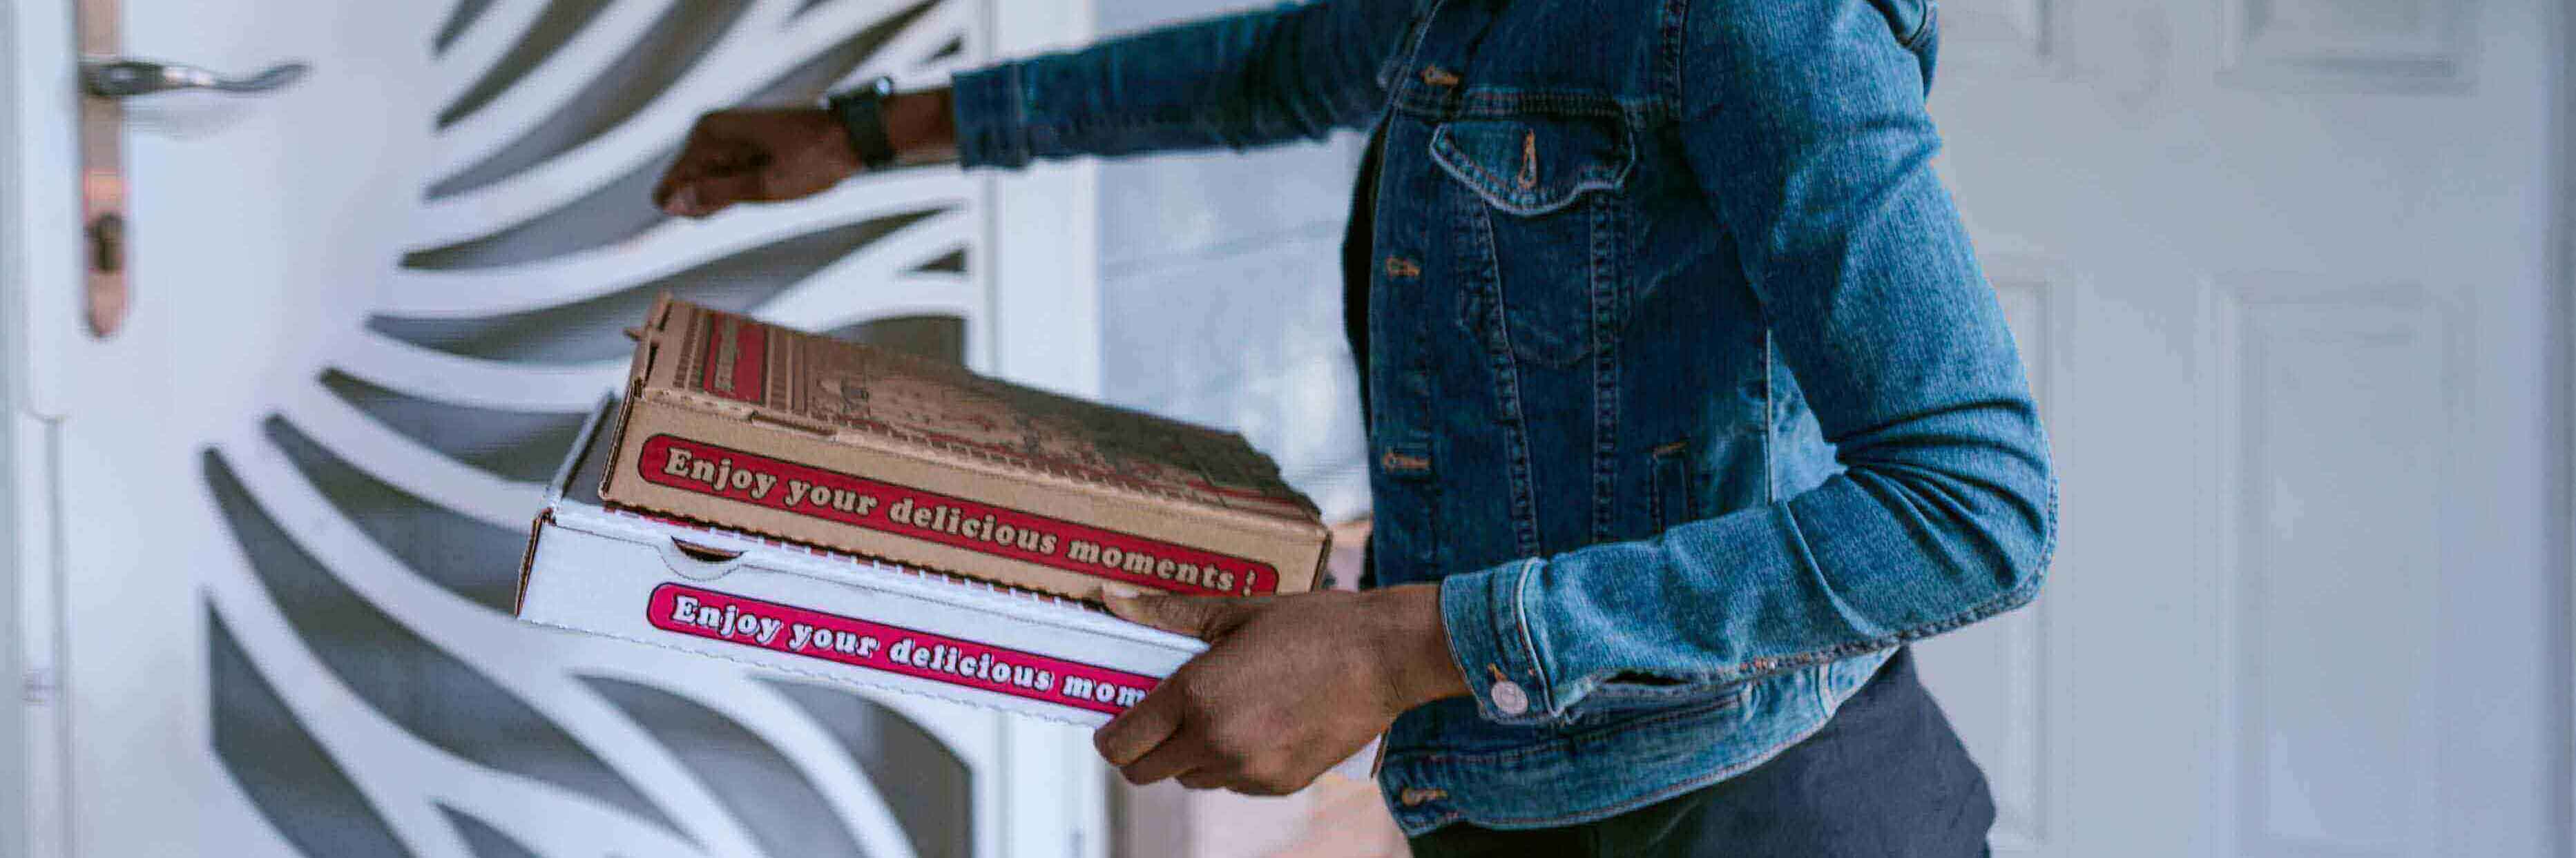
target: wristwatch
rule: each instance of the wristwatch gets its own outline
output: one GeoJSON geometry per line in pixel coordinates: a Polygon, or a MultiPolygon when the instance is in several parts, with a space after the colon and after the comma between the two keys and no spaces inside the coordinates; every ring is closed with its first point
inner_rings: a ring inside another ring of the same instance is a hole
{"type": "Polygon", "coordinates": [[[889,76],[880,76],[857,87],[831,96],[826,103],[827,110],[835,116],[846,131],[863,167],[869,170],[880,170],[894,163],[897,156],[884,119],[884,102],[895,93],[895,81],[889,76]]]}

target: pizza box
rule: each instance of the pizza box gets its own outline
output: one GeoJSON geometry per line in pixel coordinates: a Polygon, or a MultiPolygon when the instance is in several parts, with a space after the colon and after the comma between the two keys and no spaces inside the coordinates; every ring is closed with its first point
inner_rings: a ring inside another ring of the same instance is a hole
{"type": "Polygon", "coordinates": [[[1165,676],[1205,647],[1197,640],[1121,620],[1088,604],[626,508],[602,499],[597,491],[613,445],[605,434],[619,417],[620,400],[602,403],[549,488],[523,567],[515,613],[526,621],[662,646],[801,676],[929,696],[1064,722],[1098,725],[1132,705],[1165,676]]]}
{"type": "Polygon", "coordinates": [[[1240,436],[986,378],[955,365],[783,328],[663,297],[638,331],[623,412],[614,425],[599,495],[620,506],[1085,600],[1119,589],[1253,597],[1306,591],[1320,580],[1330,536],[1313,505],[1281,480],[1277,466],[1240,436]]]}

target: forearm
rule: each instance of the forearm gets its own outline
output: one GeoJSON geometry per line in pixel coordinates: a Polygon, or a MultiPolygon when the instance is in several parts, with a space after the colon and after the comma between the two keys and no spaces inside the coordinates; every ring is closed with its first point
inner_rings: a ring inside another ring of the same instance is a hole
{"type": "Polygon", "coordinates": [[[1784,486],[1774,502],[1673,528],[1651,540],[1604,544],[1448,578],[1442,598],[1450,640],[1490,717],[1524,722],[1565,718],[1593,695],[1684,697],[1933,635],[2025,603],[2037,590],[2054,544],[2055,486],[2045,439],[2009,330],[1974,255],[1961,220],[1930,166],[1940,143],[1924,110],[1920,67],[1867,0],[1779,0],[1761,7],[1696,6],[1676,98],[1689,165],[1723,219],[1771,330],[1767,346],[1787,368],[1843,471],[1810,486],[1784,486]],[[1495,706],[1487,674],[1514,681],[1527,704],[1495,706]]]}
{"type": "Polygon", "coordinates": [[[1509,722],[1565,718],[1599,697],[1713,695],[1735,684],[1886,648],[1965,625],[2028,602],[2041,584],[2053,531],[2054,495],[2042,442],[2025,406],[1998,404],[1993,410],[1924,418],[1860,444],[1882,461],[1858,465],[1793,498],[1670,529],[1654,539],[1603,544],[1451,577],[1443,583],[1444,626],[1452,648],[1478,689],[1499,678],[1521,685],[1526,703],[1486,697],[1488,716],[1509,722]],[[1936,440],[1963,424],[2009,419],[2028,427],[2010,446],[1936,440]]]}
{"type": "Polygon", "coordinates": [[[1327,0],[1170,26],[1102,42],[1084,50],[1012,61],[956,76],[954,110],[958,156],[968,166],[1020,166],[1034,159],[1220,147],[1239,148],[1324,136],[1334,128],[1361,125],[1375,117],[1383,105],[1382,68],[1404,30],[1412,0],[1327,0]]]}

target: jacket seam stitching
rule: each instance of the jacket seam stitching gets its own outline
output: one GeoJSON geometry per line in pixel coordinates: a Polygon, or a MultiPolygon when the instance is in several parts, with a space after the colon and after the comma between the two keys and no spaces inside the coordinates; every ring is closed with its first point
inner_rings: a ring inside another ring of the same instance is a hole
{"type": "Polygon", "coordinates": [[[1667,0],[1663,10],[1665,18],[1659,26],[1663,67],[1658,84],[1665,90],[1655,94],[1657,100],[1666,103],[1675,114],[1682,112],[1682,93],[1686,92],[1682,85],[1683,69],[1690,11],[1689,0],[1667,0]]]}
{"type": "Polygon", "coordinates": [[[1622,376],[1621,355],[1617,317],[1622,308],[1622,272],[1616,270],[1617,254],[1611,245],[1619,231],[1618,210],[1614,201],[1595,199],[1592,204],[1593,216],[1589,266],[1591,311],[1589,349],[1594,370],[1595,460],[1592,537],[1595,542],[1609,539],[1614,525],[1613,509],[1617,495],[1616,484],[1621,468],[1617,449],[1621,399],[1618,392],[1622,376]]]}
{"type": "Polygon", "coordinates": [[[1024,162],[1035,159],[1034,123],[1030,120],[1029,103],[1035,99],[1033,78],[1022,63],[1015,63],[1010,66],[1008,83],[1014,96],[1010,142],[1015,161],[1024,162]]]}
{"type": "Polygon", "coordinates": [[[1540,700],[1539,711],[1553,715],[1557,712],[1553,688],[1544,665],[1544,661],[1530,629],[1527,607],[1527,591],[1529,582],[1544,561],[1532,559],[1526,562],[1515,579],[1512,603],[1515,626],[1530,662],[1529,666],[1540,700]]]}
{"type": "Polygon", "coordinates": [[[1524,405],[1510,325],[1506,317],[1507,303],[1490,212],[1480,209],[1471,213],[1484,253],[1480,264],[1493,292],[1496,305],[1486,323],[1504,347],[1489,357],[1496,379],[1495,392],[1507,424],[1503,435],[1517,553],[1525,558],[1540,554],[1536,501],[1533,491],[1524,405]]]}
{"type": "Polygon", "coordinates": [[[1774,387],[1776,374],[1774,345],[1771,332],[1766,325],[1762,335],[1763,376],[1762,380],[1763,398],[1762,414],[1763,450],[1762,460],[1766,503],[1780,503],[1780,491],[1774,461],[1778,454],[1776,427],[1778,419],[1774,387]]]}
{"type": "Polygon", "coordinates": [[[1921,19],[1916,22],[1912,31],[1899,40],[1899,46],[1909,51],[1919,46],[1923,40],[1934,28],[1939,9],[1937,0],[1923,3],[1923,14],[1921,19]]]}

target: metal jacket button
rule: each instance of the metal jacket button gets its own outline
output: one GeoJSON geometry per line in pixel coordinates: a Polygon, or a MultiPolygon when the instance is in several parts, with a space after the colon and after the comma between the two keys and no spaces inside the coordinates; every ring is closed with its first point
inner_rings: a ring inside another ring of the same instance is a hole
{"type": "Polygon", "coordinates": [[[1440,87],[1451,87],[1460,83],[1460,78],[1456,75],[1437,66],[1425,66],[1421,73],[1421,79],[1427,84],[1440,87]]]}
{"type": "Polygon", "coordinates": [[[1507,716],[1518,716],[1529,710],[1529,701],[1526,691],[1517,683],[1506,680],[1495,683],[1490,690],[1490,696],[1496,709],[1507,716]]]}
{"type": "Polygon", "coordinates": [[[1446,797],[1445,790],[1434,788],[1406,788],[1399,793],[1399,802],[1406,807],[1413,807],[1446,797]]]}

